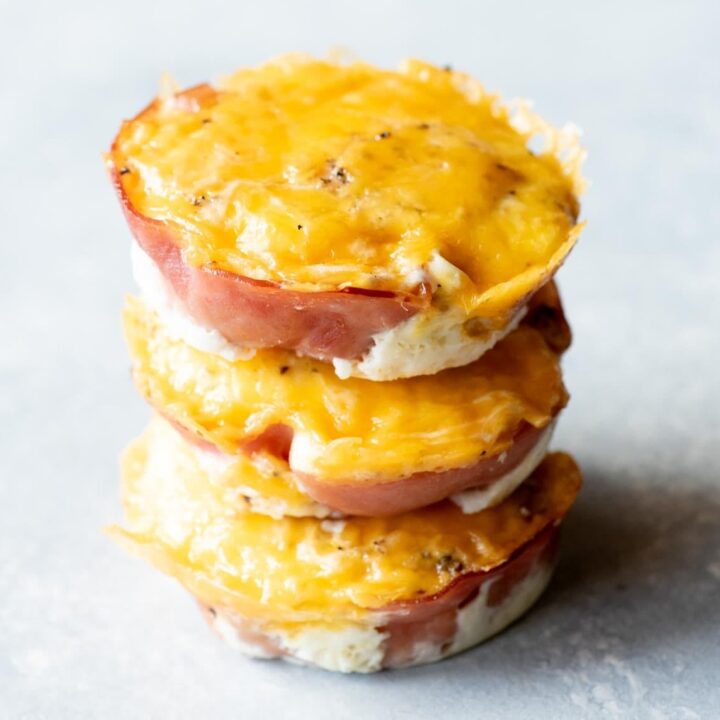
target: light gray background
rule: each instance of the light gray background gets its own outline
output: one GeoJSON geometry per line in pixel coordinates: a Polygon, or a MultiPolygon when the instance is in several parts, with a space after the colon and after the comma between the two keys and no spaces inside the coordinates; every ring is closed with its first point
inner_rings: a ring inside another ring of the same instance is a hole
{"type": "Polygon", "coordinates": [[[720,16],[717,3],[645,2],[285,2],[4,2],[0,14],[0,448],[0,718],[108,718],[530,718],[716,718],[720,716],[720,372],[720,202],[720,16]],[[535,99],[537,108],[555,122],[574,121],[585,129],[590,185],[583,208],[590,225],[560,278],[576,337],[565,366],[573,397],[555,443],[576,453],[585,471],[587,487],[567,523],[563,560],[555,581],[534,613],[482,648],[440,665],[370,677],[345,677],[278,664],[248,663],[207,632],[191,602],[176,585],[114,547],[100,528],[119,518],[117,458],[123,444],[139,431],[148,413],[132,390],[118,319],[123,294],[131,288],[127,232],[100,161],[120,121],[149,101],[166,69],[187,85],[292,48],[322,53],[334,45],[350,46],[367,59],[389,65],[410,54],[473,71],[491,88],[535,99]]]}

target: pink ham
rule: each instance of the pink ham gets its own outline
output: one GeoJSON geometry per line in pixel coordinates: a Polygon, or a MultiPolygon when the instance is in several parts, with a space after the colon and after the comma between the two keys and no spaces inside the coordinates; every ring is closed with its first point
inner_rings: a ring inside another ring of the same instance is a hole
{"type": "Polygon", "coordinates": [[[539,440],[544,430],[525,425],[517,434],[511,446],[505,453],[481,460],[471,465],[444,471],[418,473],[389,482],[379,483],[327,483],[305,474],[298,475],[300,484],[305,492],[314,500],[344,514],[367,516],[385,516],[411,511],[439,501],[452,495],[471,488],[487,487],[521,463],[539,440]]]}

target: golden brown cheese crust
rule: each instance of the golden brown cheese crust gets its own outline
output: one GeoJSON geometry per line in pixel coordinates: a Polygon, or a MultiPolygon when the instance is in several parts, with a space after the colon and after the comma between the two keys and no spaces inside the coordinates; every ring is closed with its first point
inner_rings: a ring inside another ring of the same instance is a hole
{"type": "Polygon", "coordinates": [[[180,581],[206,604],[221,606],[254,617],[288,621],[362,619],[367,612],[398,603],[433,597],[459,578],[496,568],[542,531],[562,519],[577,495],[581,481],[579,469],[567,454],[550,454],[529,480],[499,506],[468,516],[448,502],[390,518],[351,518],[334,522],[305,518],[274,519],[228,507],[221,490],[196,473],[178,470],[167,475],[147,471],[148,459],[140,446],[135,446],[126,454],[123,471],[126,526],[113,532],[131,548],[180,581]]]}
{"type": "Polygon", "coordinates": [[[497,99],[465,75],[415,61],[406,61],[398,71],[384,71],[363,63],[338,64],[293,55],[234,74],[214,88],[203,86],[158,100],[122,128],[108,159],[136,211],[174,226],[186,261],[297,289],[317,291],[349,287],[405,293],[413,289],[434,258],[441,257],[460,270],[460,280],[445,301],[485,317],[508,312],[553,273],[572,246],[577,233],[580,150],[533,115],[523,113],[524,132],[497,99]],[[536,155],[527,148],[529,137],[539,131],[548,139],[547,151],[536,155]]]}

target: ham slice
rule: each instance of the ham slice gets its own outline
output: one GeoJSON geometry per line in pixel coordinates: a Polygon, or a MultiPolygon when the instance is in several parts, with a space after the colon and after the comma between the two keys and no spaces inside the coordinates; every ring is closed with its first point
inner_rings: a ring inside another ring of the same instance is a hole
{"type": "MultiPolygon", "coordinates": [[[[328,483],[304,474],[299,476],[300,486],[314,500],[346,515],[379,516],[392,515],[420,508],[469,489],[487,487],[503,477],[522,463],[540,440],[546,428],[535,428],[526,424],[517,434],[511,447],[503,453],[477,462],[469,466],[442,471],[417,473],[391,482],[377,483],[328,483]]],[[[529,467],[527,475],[533,470],[529,467]]]]}

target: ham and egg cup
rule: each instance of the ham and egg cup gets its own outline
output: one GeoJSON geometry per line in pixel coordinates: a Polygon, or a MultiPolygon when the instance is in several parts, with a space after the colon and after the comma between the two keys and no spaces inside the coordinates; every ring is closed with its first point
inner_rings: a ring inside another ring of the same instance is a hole
{"type": "Polygon", "coordinates": [[[551,575],[557,549],[558,527],[580,487],[580,472],[568,454],[550,453],[527,480],[499,505],[468,515],[448,501],[392,517],[329,519],[286,517],[277,519],[249,510],[244,499],[171,453],[159,459],[142,439],[129,447],[123,465],[124,526],[110,530],[123,544],[177,580],[196,597],[212,627],[234,647],[256,658],[281,658],[343,672],[367,672],[432,662],[462,651],[495,634],[522,615],[539,598],[551,575]]]}
{"type": "Polygon", "coordinates": [[[251,358],[233,360],[199,350],[176,337],[144,302],[130,297],[125,312],[125,331],[137,387],[153,407],[212,464],[227,469],[236,465],[242,475],[248,462],[279,464],[291,484],[318,507],[313,514],[380,516],[410,511],[449,497],[467,513],[498,503],[525,479],[544,457],[556,417],[569,398],[561,378],[560,354],[570,340],[553,286],[542,291],[543,303],[536,300],[522,323],[474,363],[432,375],[379,383],[357,378],[339,379],[329,364],[279,349],[257,351],[251,358]]]}
{"type": "Polygon", "coordinates": [[[534,293],[549,281],[572,248],[581,227],[577,221],[582,153],[573,129],[555,130],[520,103],[508,107],[467,75],[410,60],[393,72],[358,62],[344,64],[291,55],[185,91],[167,91],[121,128],[107,156],[108,167],[134,239],[135,273],[149,302],[171,309],[187,343],[237,358],[260,348],[278,348],[332,363],[338,376],[384,381],[429,374],[473,362],[516,327],[534,293]],[[544,144],[539,151],[530,146],[538,138],[544,144]]]}

